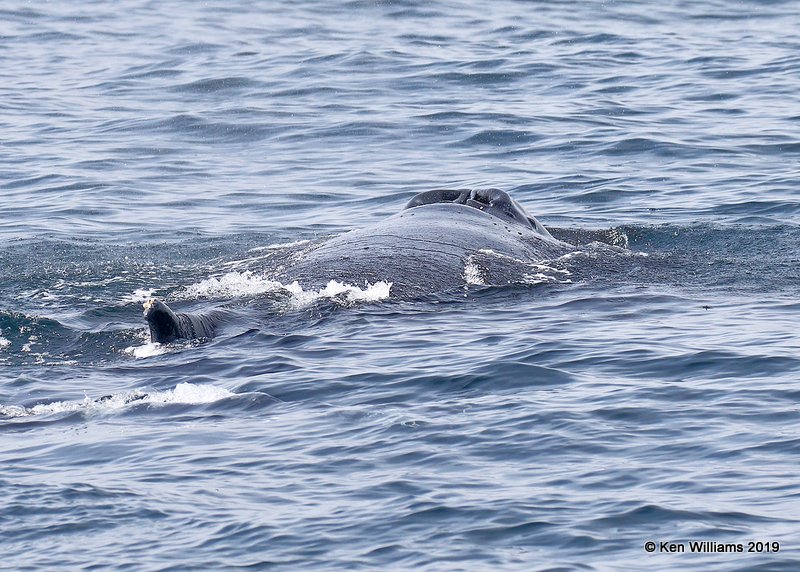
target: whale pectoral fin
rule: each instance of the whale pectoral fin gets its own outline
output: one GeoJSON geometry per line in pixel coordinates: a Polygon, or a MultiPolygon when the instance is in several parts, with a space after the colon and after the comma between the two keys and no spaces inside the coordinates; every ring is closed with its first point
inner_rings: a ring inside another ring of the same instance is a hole
{"type": "Polygon", "coordinates": [[[157,299],[153,298],[146,301],[143,306],[144,310],[143,315],[149,327],[151,342],[168,343],[182,337],[178,317],[165,303],[157,299]]]}
{"type": "Polygon", "coordinates": [[[166,304],[158,299],[153,298],[144,303],[144,317],[148,324],[152,342],[167,343],[180,339],[190,339],[211,338],[214,334],[214,323],[208,316],[176,313],[166,304]]]}

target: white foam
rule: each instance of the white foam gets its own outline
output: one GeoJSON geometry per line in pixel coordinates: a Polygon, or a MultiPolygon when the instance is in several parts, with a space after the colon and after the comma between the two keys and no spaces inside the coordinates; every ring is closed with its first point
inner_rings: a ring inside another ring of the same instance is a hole
{"type": "Polygon", "coordinates": [[[609,229],[609,237],[611,240],[613,245],[627,249],[629,248],[629,239],[628,234],[616,228],[609,229]]]}
{"type": "Polygon", "coordinates": [[[142,303],[147,300],[153,297],[156,290],[153,288],[147,288],[145,289],[136,289],[131,293],[122,297],[122,302],[129,303],[142,303]]]}
{"type": "Polygon", "coordinates": [[[128,354],[136,358],[146,358],[164,354],[168,352],[169,348],[166,346],[156,342],[149,342],[139,346],[133,346],[125,348],[123,351],[128,354]]]}
{"type": "Polygon", "coordinates": [[[290,248],[306,244],[310,242],[310,240],[299,240],[294,242],[282,243],[278,243],[265,246],[252,248],[247,251],[249,252],[258,252],[266,250],[277,250],[290,248]]]}
{"type": "Polygon", "coordinates": [[[121,394],[100,402],[87,397],[79,401],[62,401],[43,404],[38,404],[31,407],[25,407],[12,405],[8,406],[0,405],[0,415],[7,417],[24,417],[38,415],[45,415],[77,411],[87,411],[85,412],[104,410],[108,411],[121,408],[134,396],[133,392],[126,397],[121,394]]]}
{"type": "MultiPolygon", "coordinates": [[[[534,263],[522,260],[496,252],[490,249],[480,249],[477,253],[511,261],[522,270],[528,270],[522,274],[519,282],[523,284],[535,285],[545,283],[572,283],[569,277],[573,274],[568,270],[551,266],[545,263],[534,263]]],[[[486,285],[484,271],[475,261],[471,255],[465,265],[464,277],[467,285],[486,285]]],[[[556,260],[564,260],[571,255],[566,255],[556,260]]]]}
{"type": "Polygon", "coordinates": [[[26,343],[22,345],[21,351],[28,353],[32,352],[32,346],[38,343],[39,338],[35,335],[31,335],[26,343]]]}
{"type": "Polygon", "coordinates": [[[162,392],[154,392],[148,395],[143,401],[150,403],[170,403],[201,404],[210,403],[236,395],[224,388],[212,385],[197,385],[184,382],[177,385],[173,390],[169,390],[162,392]]]}
{"type": "Polygon", "coordinates": [[[137,389],[130,392],[121,393],[99,400],[86,397],[82,400],[70,401],[62,401],[25,407],[13,405],[0,405],[0,416],[11,417],[24,417],[38,415],[44,415],[80,411],[88,414],[101,413],[109,413],[120,410],[132,405],[145,404],[157,405],[173,403],[188,404],[207,404],[236,395],[224,388],[212,385],[197,385],[189,383],[179,383],[173,390],[146,392],[137,389]]]}
{"type": "Polygon", "coordinates": [[[573,258],[581,257],[591,259],[596,259],[608,256],[609,252],[618,255],[625,256],[648,257],[649,253],[641,251],[634,251],[618,246],[611,245],[606,243],[594,241],[588,244],[584,250],[576,250],[555,259],[559,261],[568,261],[573,258]]]}
{"type": "Polygon", "coordinates": [[[126,280],[125,276],[116,276],[100,280],[77,282],[70,284],[63,280],[58,281],[55,286],[58,289],[62,289],[68,285],[84,288],[104,286],[126,280]]]}
{"type": "Polygon", "coordinates": [[[475,263],[472,255],[469,255],[465,263],[464,273],[463,277],[467,285],[486,285],[483,271],[478,264],[475,263]]]}
{"type": "Polygon", "coordinates": [[[526,272],[522,278],[523,283],[533,285],[548,283],[568,284],[573,282],[569,278],[572,274],[569,270],[556,268],[543,263],[537,264],[529,264],[525,265],[533,272],[526,272]]]}
{"type": "Polygon", "coordinates": [[[556,260],[563,261],[568,261],[573,258],[581,255],[585,252],[578,250],[575,251],[571,252],[561,256],[556,260]]]}
{"type": "Polygon", "coordinates": [[[218,278],[214,277],[203,280],[184,289],[178,296],[186,299],[209,298],[233,298],[255,296],[266,293],[281,291],[286,288],[280,282],[255,275],[251,271],[237,272],[233,271],[218,278]]]}
{"type": "Polygon", "coordinates": [[[327,298],[348,304],[378,301],[389,297],[392,283],[381,281],[371,284],[366,282],[363,287],[331,280],[327,285],[319,290],[306,290],[296,281],[288,284],[256,275],[249,271],[242,272],[230,272],[218,278],[212,277],[187,287],[179,296],[186,299],[207,298],[222,298],[227,299],[254,296],[270,293],[280,293],[290,296],[290,305],[294,307],[306,306],[320,299],[327,298]]]}
{"type": "Polygon", "coordinates": [[[150,335],[148,329],[141,329],[137,334],[143,344],[136,346],[131,346],[124,349],[123,352],[136,358],[145,358],[154,356],[164,354],[170,351],[170,347],[159,343],[150,341],[150,335]]]}
{"type": "Polygon", "coordinates": [[[527,273],[523,275],[522,280],[523,284],[535,285],[547,283],[552,283],[567,284],[572,283],[572,279],[566,279],[562,280],[555,276],[540,272],[538,273],[527,273]]]}
{"type": "Polygon", "coordinates": [[[366,283],[363,288],[331,279],[326,286],[318,291],[312,290],[305,291],[296,281],[284,288],[292,295],[292,306],[301,307],[309,305],[320,299],[327,298],[348,305],[360,302],[374,302],[389,298],[393,283],[382,281],[372,284],[366,283]]]}
{"type": "Polygon", "coordinates": [[[2,336],[2,332],[0,329],[0,349],[4,348],[10,345],[12,343],[7,339],[3,337],[2,336]]]}

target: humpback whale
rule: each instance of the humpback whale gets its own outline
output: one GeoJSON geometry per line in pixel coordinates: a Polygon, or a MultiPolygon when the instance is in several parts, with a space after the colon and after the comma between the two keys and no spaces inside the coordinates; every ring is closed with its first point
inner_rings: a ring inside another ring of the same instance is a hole
{"type": "MultiPolygon", "coordinates": [[[[299,260],[289,261],[274,279],[296,281],[304,287],[320,287],[332,280],[352,284],[375,283],[382,280],[391,284],[391,298],[412,299],[424,295],[456,289],[465,286],[465,265],[471,257],[491,255],[496,270],[484,279],[485,284],[501,284],[510,282],[509,274],[521,264],[541,262],[569,253],[570,245],[554,238],[545,227],[504,191],[495,189],[459,190],[442,189],[423,192],[413,197],[400,212],[376,224],[328,239],[303,253],[299,260]]],[[[186,314],[174,312],[163,301],[152,299],[145,303],[144,315],[153,342],[169,342],[182,339],[212,338],[221,315],[186,314]]]]}

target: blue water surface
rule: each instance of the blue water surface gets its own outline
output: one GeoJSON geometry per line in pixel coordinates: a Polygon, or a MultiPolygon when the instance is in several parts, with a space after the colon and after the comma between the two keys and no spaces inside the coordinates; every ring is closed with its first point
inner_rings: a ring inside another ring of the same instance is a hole
{"type": "Polygon", "coordinates": [[[27,2],[10,0],[0,6],[0,566],[16,570],[60,569],[481,570],[797,570],[800,565],[800,342],[797,335],[800,285],[800,1],[464,2],[452,0],[222,2],[27,2]],[[541,265],[504,288],[466,282],[462,291],[401,302],[366,282],[338,292],[288,289],[259,270],[312,242],[378,221],[397,212],[417,192],[441,187],[505,189],[558,236],[576,245],[570,256],[541,265]],[[184,311],[273,299],[274,312],[228,325],[214,341],[150,345],[140,305],[152,295],[184,311]],[[743,545],[742,553],[690,552],[692,540],[743,545]],[[662,551],[662,540],[685,545],[684,554],[662,551]],[[751,553],[750,540],[771,543],[751,553]]]}

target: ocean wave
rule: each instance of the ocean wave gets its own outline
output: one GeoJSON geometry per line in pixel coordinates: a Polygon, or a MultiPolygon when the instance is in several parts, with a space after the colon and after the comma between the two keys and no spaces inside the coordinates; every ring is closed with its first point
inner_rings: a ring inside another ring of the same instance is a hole
{"type": "Polygon", "coordinates": [[[14,405],[0,405],[0,416],[13,418],[76,412],[81,412],[85,414],[95,414],[112,413],[126,408],[132,405],[144,404],[157,405],[176,403],[193,405],[210,403],[237,395],[222,387],[211,385],[200,385],[184,382],[176,385],[174,389],[162,391],[145,392],[139,389],[107,396],[98,399],[87,397],[81,400],[71,401],[61,401],[38,404],[29,407],[14,405]]]}

